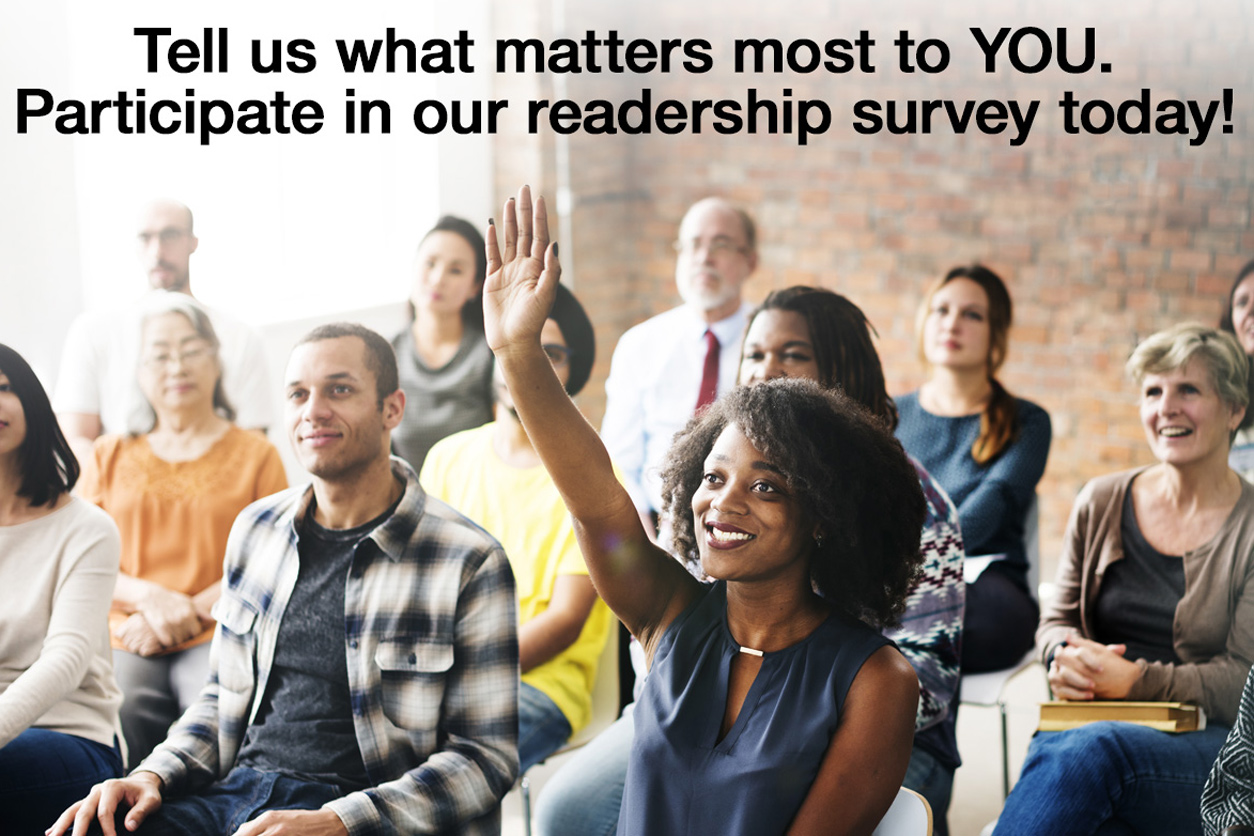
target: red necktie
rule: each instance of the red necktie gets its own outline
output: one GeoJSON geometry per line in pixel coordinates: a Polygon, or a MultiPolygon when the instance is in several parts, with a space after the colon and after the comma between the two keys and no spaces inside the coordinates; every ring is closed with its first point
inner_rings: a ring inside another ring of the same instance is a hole
{"type": "Polygon", "coordinates": [[[716,399],[718,386],[720,345],[718,339],[712,331],[707,329],[704,335],[706,346],[706,354],[703,367],[702,378],[696,408],[698,412],[710,404],[716,399]]]}

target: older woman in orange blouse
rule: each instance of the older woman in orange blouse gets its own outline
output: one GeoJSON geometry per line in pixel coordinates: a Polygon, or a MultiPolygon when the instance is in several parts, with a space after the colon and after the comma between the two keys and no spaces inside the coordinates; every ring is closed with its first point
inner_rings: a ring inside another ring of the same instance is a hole
{"type": "Polygon", "coordinates": [[[217,337],[204,310],[184,294],[162,293],[150,298],[142,318],[139,381],[148,408],[132,420],[133,433],[98,438],[80,484],[81,494],[107,511],[118,524],[122,540],[121,565],[109,618],[116,676],[125,696],[120,716],[132,768],[166,736],[167,729],[197,695],[208,672],[208,648],[214,625],[209,611],[218,598],[226,540],[236,515],[251,502],[287,487],[284,469],[276,449],[261,436],[233,425],[234,412],[223,395],[217,337]]]}

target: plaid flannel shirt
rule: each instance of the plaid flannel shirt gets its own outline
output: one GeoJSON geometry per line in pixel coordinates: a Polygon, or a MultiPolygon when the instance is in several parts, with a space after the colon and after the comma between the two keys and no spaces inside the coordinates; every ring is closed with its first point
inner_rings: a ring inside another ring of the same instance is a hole
{"type": "MultiPolygon", "coordinates": [[[[344,625],[344,642],[355,731],[362,758],[374,786],[328,803],[351,833],[500,833],[500,798],[510,789],[518,773],[517,730],[518,655],[514,580],[504,552],[493,538],[444,503],[427,497],[410,466],[393,457],[392,472],[407,484],[397,511],[358,545],[347,580],[344,625]]],[[[233,767],[244,733],[259,709],[273,662],[277,633],[298,574],[298,529],[312,498],[312,487],[291,489],[252,504],[236,519],[227,547],[222,594],[213,612],[218,621],[211,650],[210,676],[202,693],[140,769],[159,774],[170,794],[191,793],[221,778],[233,767]]]]}

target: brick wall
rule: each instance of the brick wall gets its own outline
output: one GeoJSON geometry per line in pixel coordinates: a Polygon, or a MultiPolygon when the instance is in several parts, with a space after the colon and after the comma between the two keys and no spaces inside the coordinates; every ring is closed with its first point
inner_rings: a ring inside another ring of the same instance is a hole
{"type": "Polygon", "coordinates": [[[599,362],[581,406],[598,423],[603,407],[602,385],[614,343],[625,328],[675,304],[672,242],[685,207],[707,193],[724,195],[749,207],[760,225],[762,264],[746,291],[756,301],[772,288],[801,283],[829,286],[861,304],[877,328],[891,392],[909,391],[924,379],[914,348],[913,321],[923,286],[954,264],[979,260],[1007,279],[1017,308],[1009,359],[1001,377],[1011,391],[1042,404],[1054,419],[1054,444],[1041,490],[1044,577],[1050,577],[1073,495],[1092,476],[1150,461],[1122,364],[1138,339],[1184,318],[1214,322],[1233,274],[1254,252],[1251,206],[1251,12],[1238,0],[1090,4],[1020,0],[830,2],[803,0],[782,6],[706,0],[632,5],[496,0],[495,37],[581,37],[587,29],[616,29],[625,37],[704,37],[712,43],[716,69],[707,74],[500,76],[496,95],[627,99],[649,86],[655,99],[743,98],[748,86],[776,99],[823,98],[833,107],[834,128],[802,149],[792,136],[651,135],[623,137],[528,135],[518,114],[496,139],[495,178],[501,198],[522,181],[553,195],[565,187],[571,240],[562,240],[563,262],[598,327],[599,362]],[[1151,107],[1164,98],[1218,99],[1223,87],[1234,87],[1233,134],[1220,134],[1221,118],[1200,148],[1179,137],[1065,134],[1056,104],[1063,90],[1119,101],[1139,96],[1142,86],[1152,89],[1151,107]],[[861,136],[850,127],[852,103],[860,99],[1009,99],[1043,100],[1027,144],[1011,148],[1007,136],[956,136],[943,126],[929,136],[861,136]],[[1097,58],[1114,66],[1110,74],[1067,75],[1054,67],[1037,75],[987,74],[967,26],[1064,26],[1079,41],[1086,25],[1096,27],[1097,58]],[[731,41],[735,37],[854,38],[864,28],[876,38],[874,75],[792,74],[736,77],[731,71],[731,41]],[[901,28],[951,44],[951,66],[938,76],[900,74],[890,42],[901,28]]]}

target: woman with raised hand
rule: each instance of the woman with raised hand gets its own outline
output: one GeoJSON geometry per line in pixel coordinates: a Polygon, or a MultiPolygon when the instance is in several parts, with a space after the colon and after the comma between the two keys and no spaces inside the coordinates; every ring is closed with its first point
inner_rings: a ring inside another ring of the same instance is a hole
{"type": "MultiPolygon", "coordinates": [[[[1229,292],[1218,327],[1235,337],[1248,357],[1254,358],[1254,259],[1244,265],[1237,275],[1229,292]]],[[[1232,468],[1248,480],[1254,481],[1254,410],[1248,410],[1233,441],[1229,462],[1232,468]]],[[[1251,378],[1251,393],[1254,394],[1254,374],[1251,378]]]]}
{"type": "Polygon", "coordinates": [[[597,590],[644,647],[651,669],[635,712],[635,734],[620,818],[619,834],[683,833],[694,829],[733,833],[870,833],[896,795],[910,755],[919,685],[906,659],[873,627],[898,616],[916,568],[924,503],[914,470],[893,438],[857,404],[805,381],[780,381],[737,390],[700,414],[677,436],[663,476],[665,499],[675,524],[674,547],[680,560],[697,560],[713,583],[701,584],[676,560],[651,542],[597,435],[566,395],[541,347],[539,338],[560,274],[556,245],[549,245],[545,205],[525,188],[505,208],[502,248],[489,226],[485,330],[527,432],[566,501],[597,590]]]}
{"type": "Polygon", "coordinates": [[[942,485],[958,509],[969,571],[976,557],[986,568],[967,586],[961,660],[963,673],[997,670],[1014,665],[1031,649],[1039,611],[1030,583],[1024,525],[1049,453],[1051,430],[1049,415],[1034,403],[1012,396],[995,377],[1006,356],[1013,311],[1009,294],[1000,277],[984,266],[954,267],[928,290],[919,311],[916,330],[920,354],[929,367],[930,377],[917,392],[898,397],[899,423],[896,432],[906,449],[942,485]]]}
{"type": "Polygon", "coordinates": [[[444,215],[422,239],[415,257],[413,285],[408,304],[411,323],[391,340],[397,357],[400,386],[406,392],[407,406],[401,424],[392,434],[393,451],[420,471],[428,451],[437,441],[454,433],[484,425],[493,419],[493,357],[484,339],[482,293],[486,263],[483,237],[475,226],[460,218],[444,215]]]}
{"type": "Polygon", "coordinates": [[[1081,490],[1071,514],[1057,577],[1057,593],[1042,616],[1036,642],[1056,700],[1180,701],[1202,706],[1208,719],[1205,730],[1173,734],[1130,723],[1097,722],[1062,732],[1037,732],[1020,775],[999,820],[997,832],[1009,834],[1200,833],[1199,802],[1206,778],[1235,717],[1254,651],[1254,487],[1228,467],[1229,442],[1249,405],[1247,358],[1234,338],[1214,328],[1185,323],[1153,335],[1136,347],[1127,370],[1140,387],[1140,420],[1157,464],[1094,479],[1081,490]]]}
{"type": "Polygon", "coordinates": [[[114,650],[114,668],[124,696],[121,715],[131,769],[147,756],[200,691],[208,674],[209,646],[215,624],[209,613],[219,594],[227,536],[237,514],[251,502],[287,487],[285,472],[277,451],[262,435],[235,426],[233,410],[223,394],[217,336],[204,310],[186,294],[158,293],[147,298],[141,318],[139,384],[146,408],[132,418],[132,433],[98,438],[78,489],[81,496],[108,511],[121,531],[122,557],[109,620],[114,650]]]}
{"type": "Polygon", "coordinates": [[[4,834],[42,834],[62,810],[101,781],[120,776],[123,768],[117,710],[122,698],[113,677],[106,616],[118,568],[119,546],[117,529],[108,516],[85,501],[70,496],[80,469],[57,423],[45,391],[27,363],[15,350],[0,344],[0,820],[4,834]]]}

